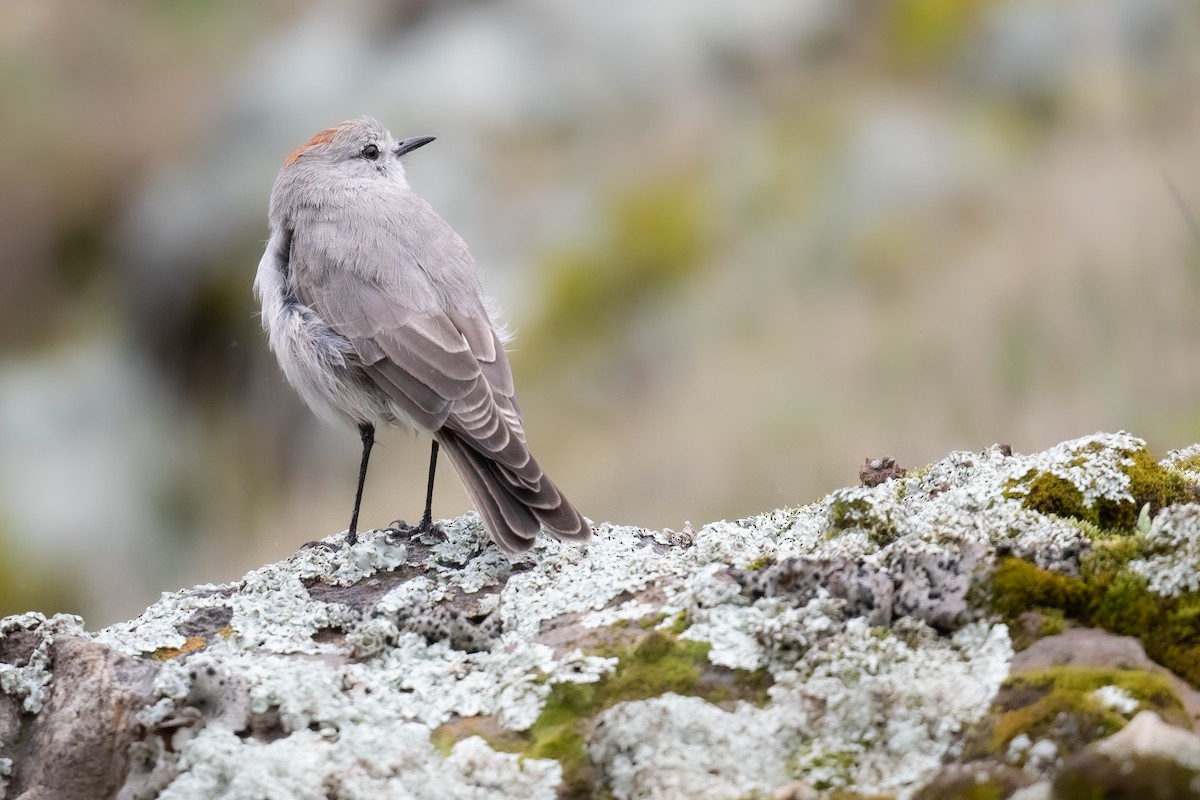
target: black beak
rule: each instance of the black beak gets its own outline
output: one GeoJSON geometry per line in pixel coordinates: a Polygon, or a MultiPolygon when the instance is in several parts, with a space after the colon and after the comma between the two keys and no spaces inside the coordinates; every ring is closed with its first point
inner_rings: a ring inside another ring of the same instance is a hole
{"type": "Polygon", "coordinates": [[[397,157],[402,156],[427,144],[435,140],[434,136],[419,136],[417,137],[409,137],[399,142],[394,152],[397,157]]]}

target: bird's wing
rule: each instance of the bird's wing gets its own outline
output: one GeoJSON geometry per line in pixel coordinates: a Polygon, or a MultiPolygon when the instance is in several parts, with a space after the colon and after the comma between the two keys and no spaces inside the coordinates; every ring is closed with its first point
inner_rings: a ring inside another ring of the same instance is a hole
{"type": "Polygon", "coordinates": [[[308,240],[298,232],[293,241],[292,262],[305,267],[297,272],[296,292],[299,300],[314,310],[331,329],[350,341],[367,373],[413,421],[432,432],[446,427],[522,480],[536,485],[541,475],[525,474],[531,462],[515,401],[512,375],[503,346],[480,299],[474,294],[475,313],[443,310],[425,272],[414,265],[382,273],[369,264],[366,270],[345,269],[346,254],[330,252],[330,236],[308,240]]]}

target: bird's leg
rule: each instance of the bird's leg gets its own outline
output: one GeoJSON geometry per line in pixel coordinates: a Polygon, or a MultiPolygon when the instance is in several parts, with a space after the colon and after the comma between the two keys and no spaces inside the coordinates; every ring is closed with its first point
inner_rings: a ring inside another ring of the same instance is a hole
{"type": "Polygon", "coordinates": [[[439,445],[436,439],[432,442],[424,513],[418,526],[410,526],[402,520],[394,520],[390,526],[390,530],[411,536],[427,533],[433,530],[432,513],[432,502],[439,445]]]}
{"type": "Polygon", "coordinates": [[[418,527],[423,532],[429,531],[432,527],[432,514],[431,512],[439,444],[435,438],[432,443],[426,497],[424,512],[420,523],[418,527]]]}
{"type": "Polygon", "coordinates": [[[370,453],[374,443],[374,436],[375,430],[374,426],[368,423],[364,423],[359,426],[363,448],[353,510],[346,538],[347,545],[354,545],[357,541],[357,524],[370,453]]]}

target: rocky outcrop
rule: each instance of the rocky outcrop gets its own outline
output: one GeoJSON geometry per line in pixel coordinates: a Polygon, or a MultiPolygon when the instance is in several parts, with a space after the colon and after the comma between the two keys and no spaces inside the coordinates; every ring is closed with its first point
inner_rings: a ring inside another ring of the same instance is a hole
{"type": "Polygon", "coordinates": [[[1200,646],[1194,635],[1200,445],[1154,461],[1140,439],[1121,433],[1086,437],[1028,456],[997,445],[980,453],[954,453],[936,464],[877,484],[839,490],[812,505],[672,532],[599,524],[594,542],[579,548],[544,539],[529,554],[511,558],[494,549],[474,514],[441,523],[435,533],[412,539],[373,530],[352,547],[309,548],[230,583],[169,593],[134,620],[92,633],[75,617],[25,614],[0,621],[0,795],[12,798],[537,798],[611,796],[616,798],[863,797],[962,797],[966,785],[990,787],[988,797],[1058,797],[1130,778],[1122,759],[1140,759],[1187,785],[1197,768],[1195,683],[1200,646]],[[1055,649],[1063,637],[1090,645],[1055,649]]]}

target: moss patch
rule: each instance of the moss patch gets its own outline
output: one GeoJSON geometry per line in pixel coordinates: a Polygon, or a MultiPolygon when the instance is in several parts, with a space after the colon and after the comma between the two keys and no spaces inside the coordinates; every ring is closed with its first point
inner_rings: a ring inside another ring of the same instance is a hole
{"type": "Polygon", "coordinates": [[[1088,625],[1139,638],[1148,655],[1194,685],[1200,685],[1200,594],[1187,594],[1176,597],[1163,597],[1148,591],[1145,578],[1127,569],[1128,562],[1140,554],[1139,537],[1127,536],[1099,542],[1082,558],[1080,578],[1060,575],[1015,558],[1000,559],[992,578],[990,606],[1016,629],[1020,613],[1037,609],[1047,614],[1059,613],[1088,625]]]}
{"type": "MultiPolygon", "coordinates": [[[[584,746],[594,717],[619,702],[649,699],[668,692],[699,697],[716,704],[742,700],[765,706],[772,679],[767,670],[736,670],[715,666],[707,660],[710,644],[679,639],[678,635],[689,626],[686,614],[680,613],[666,630],[644,629],[641,623],[622,622],[612,627],[621,629],[620,644],[602,645],[591,651],[595,655],[618,659],[617,669],[593,683],[554,683],[541,713],[527,732],[515,732],[502,728],[493,717],[476,717],[445,723],[432,733],[433,744],[446,756],[459,740],[480,735],[496,751],[523,753],[524,757],[557,759],[564,768],[559,798],[589,798],[595,796],[594,775],[584,746]]],[[[646,618],[656,625],[666,619],[661,614],[646,618]]]]}
{"type": "Polygon", "coordinates": [[[592,770],[585,748],[589,726],[596,715],[619,702],[648,699],[668,692],[699,697],[715,703],[743,699],[763,705],[772,678],[765,670],[750,671],[725,669],[708,663],[709,644],[682,640],[668,631],[648,631],[637,643],[600,651],[595,654],[619,659],[617,669],[593,684],[561,683],[554,684],[541,714],[524,736],[527,743],[524,755],[535,758],[553,758],[562,764],[564,778],[560,798],[590,797],[594,786],[592,770]]]}
{"type": "Polygon", "coordinates": [[[1057,667],[1009,676],[1002,685],[987,717],[968,733],[964,754],[967,760],[1004,757],[1013,739],[1022,733],[1034,740],[1047,739],[1055,741],[1063,752],[1074,752],[1091,742],[1110,735],[1121,729],[1137,710],[1151,709],[1172,722],[1187,724],[1189,718],[1178,697],[1162,675],[1145,671],[1070,667],[1057,667]],[[1139,708],[1127,715],[1105,705],[1094,693],[1104,686],[1118,686],[1139,703],[1139,708]]]}
{"type": "Polygon", "coordinates": [[[743,568],[748,571],[760,571],[773,564],[774,560],[769,555],[761,555],[745,565],[743,568]]]}
{"type": "Polygon", "coordinates": [[[844,491],[835,491],[832,496],[834,498],[830,506],[831,536],[836,536],[838,532],[849,530],[860,530],[866,533],[871,541],[882,548],[897,538],[899,533],[892,519],[882,512],[866,497],[850,495],[844,491]]]}
{"type": "MultiPolygon", "coordinates": [[[[1123,469],[1130,482],[1128,490],[1132,500],[1116,501],[1102,498],[1086,506],[1082,492],[1070,481],[1053,473],[1033,470],[1008,486],[1005,492],[1006,497],[1020,500],[1026,508],[1045,514],[1077,519],[1102,529],[1128,530],[1136,527],[1140,511],[1148,504],[1150,515],[1156,514],[1163,506],[1195,500],[1195,489],[1179,472],[1163,468],[1145,449],[1124,451],[1120,454],[1134,462],[1123,469]]],[[[1080,456],[1081,466],[1086,457],[1080,456]]]]}

